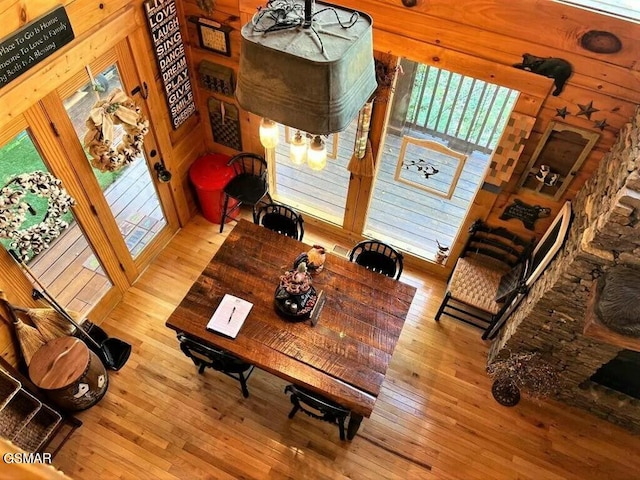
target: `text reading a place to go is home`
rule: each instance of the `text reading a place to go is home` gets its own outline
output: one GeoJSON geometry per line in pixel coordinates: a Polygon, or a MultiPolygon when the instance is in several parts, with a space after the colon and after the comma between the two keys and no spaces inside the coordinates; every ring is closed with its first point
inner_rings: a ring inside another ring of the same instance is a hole
{"type": "Polygon", "coordinates": [[[74,39],[73,31],[64,7],[59,7],[31,22],[12,34],[0,40],[0,88],[6,85],[23,73],[74,39]]]}

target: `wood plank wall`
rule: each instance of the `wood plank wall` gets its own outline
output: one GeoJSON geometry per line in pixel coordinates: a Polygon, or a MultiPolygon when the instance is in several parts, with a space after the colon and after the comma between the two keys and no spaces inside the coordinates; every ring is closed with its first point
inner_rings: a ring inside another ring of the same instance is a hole
{"type": "MultiPolygon", "coordinates": [[[[620,128],[629,121],[640,98],[640,25],[631,22],[546,0],[464,0],[453,2],[446,0],[419,1],[414,8],[404,7],[401,0],[341,0],[335,3],[366,12],[374,19],[374,49],[397,56],[402,56],[424,63],[479,76],[475,66],[469,63],[490,62],[501,75],[512,75],[512,81],[523,79],[521,71],[511,66],[521,61],[524,52],[539,56],[563,58],[572,64],[574,73],[558,98],[551,95],[552,80],[548,78],[548,95],[537,115],[537,121],[509,185],[492,201],[482,200],[481,209],[490,223],[504,226],[525,235],[531,235],[517,219],[505,223],[498,218],[506,206],[516,197],[528,203],[551,207],[554,214],[566,199],[571,199],[595,170],[600,160],[613,143],[620,128]],[[600,139],[560,201],[555,202],[548,198],[525,191],[518,191],[517,184],[539,140],[552,119],[600,134],[600,139]],[[590,30],[605,31],[615,34],[621,41],[623,48],[616,54],[595,54],[580,46],[580,37],[590,30]],[[577,115],[580,106],[590,103],[599,110],[591,119],[577,115]],[[595,127],[595,120],[606,119],[608,126],[602,131],[595,127]],[[564,119],[556,116],[557,110],[564,107],[571,113],[564,119]]],[[[215,60],[237,68],[239,35],[234,7],[236,2],[218,0],[213,18],[221,22],[232,22],[232,56],[227,60],[215,54],[215,60]]],[[[238,0],[241,18],[248,19],[264,2],[260,0],[238,0]]],[[[207,15],[196,6],[196,0],[184,0],[185,12],[200,16],[207,15]]],[[[246,114],[245,123],[251,125],[252,139],[256,143],[257,118],[246,114]]],[[[192,37],[194,62],[208,54],[198,50],[197,38],[192,37]]],[[[552,217],[536,222],[536,234],[541,234],[551,221],[552,217]]],[[[372,138],[380,137],[379,132],[371,132],[372,138]]]]}
{"type": "MultiPolygon", "coordinates": [[[[188,179],[188,169],[193,159],[204,153],[206,148],[201,136],[200,115],[193,117],[177,130],[172,129],[161,82],[149,37],[142,0],[111,0],[100,2],[85,0],[28,0],[0,0],[0,17],[2,21],[1,37],[11,34],[22,26],[58,6],[63,4],[69,17],[75,36],[73,41],[28,71],[0,90],[0,130],[46,95],[60,86],[86,64],[98,57],[124,38],[128,38],[132,53],[137,62],[138,74],[149,86],[149,97],[146,101],[158,143],[158,149],[167,167],[173,173],[172,190],[180,222],[184,225],[197,210],[188,179]]],[[[13,304],[26,306],[34,304],[30,297],[31,285],[6,252],[2,250],[0,254],[0,289],[4,289],[13,304]]],[[[0,354],[15,365],[16,357],[6,313],[0,310],[0,333],[0,354]]]]}
{"type": "MultiPolygon", "coordinates": [[[[419,1],[414,8],[404,7],[401,0],[340,0],[338,4],[368,12],[374,19],[374,48],[391,56],[402,56],[424,63],[478,74],[478,65],[494,65],[492,69],[516,83],[536,85],[546,82],[546,91],[550,93],[552,81],[511,67],[521,61],[523,53],[563,58],[572,63],[575,72],[559,97],[547,96],[538,112],[535,126],[510,183],[500,194],[481,198],[477,207],[492,224],[499,224],[528,235],[519,221],[501,222],[498,217],[515,196],[529,203],[552,207],[555,213],[561,204],[530,193],[518,192],[516,186],[526,164],[550,121],[557,120],[595,132],[594,120],[606,118],[607,124],[596,146],[565,193],[566,198],[572,198],[596,167],[640,101],[640,25],[556,3],[550,0],[439,0],[419,1]],[[580,37],[589,30],[610,31],[621,40],[623,47],[620,52],[608,55],[591,53],[580,46],[580,37]],[[599,111],[590,120],[576,114],[582,105],[591,102],[599,111]],[[564,121],[556,117],[556,109],[565,107],[571,114],[564,121]]],[[[139,74],[150,86],[149,108],[163,158],[174,177],[172,184],[180,219],[184,223],[196,209],[188,177],[188,167],[196,157],[208,150],[232,154],[231,150],[214,142],[207,115],[207,100],[211,93],[197,86],[197,66],[204,58],[237,69],[240,47],[240,28],[264,1],[260,0],[217,0],[212,15],[200,9],[195,0],[176,0],[183,19],[182,31],[190,63],[199,114],[176,131],[171,129],[167,108],[144,17],[142,0],[111,0],[100,2],[85,0],[0,0],[1,36],[8,35],[33,19],[61,4],[65,6],[76,37],[74,41],[0,90],[0,128],[58,86],[87,62],[98,56],[117,40],[128,36],[133,54],[139,60],[139,74]],[[230,58],[200,48],[195,24],[187,19],[194,16],[210,18],[232,27],[230,58]]],[[[0,252],[0,269],[5,279],[12,279],[9,298],[29,302],[22,276],[4,252],[0,252]]],[[[257,134],[259,118],[242,111],[241,122],[244,150],[261,152],[257,134]]],[[[0,328],[0,355],[12,357],[7,330],[0,328]]],[[[536,223],[538,233],[543,232],[552,218],[536,223]]],[[[380,138],[382,125],[376,123],[371,138],[380,138]]]]}

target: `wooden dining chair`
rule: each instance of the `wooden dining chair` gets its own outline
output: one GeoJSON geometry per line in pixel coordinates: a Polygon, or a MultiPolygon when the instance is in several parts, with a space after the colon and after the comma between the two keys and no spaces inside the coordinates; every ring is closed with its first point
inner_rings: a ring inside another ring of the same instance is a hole
{"type": "Polygon", "coordinates": [[[290,393],[290,400],[293,405],[292,409],[288,416],[291,420],[299,410],[312,418],[338,425],[339,429],[340,439],[345,441],[345,422],[350,413],[349,410],[327,399],[320,395],[298,386],[290,384],[285,387],[285,393],[290,393]]]}
{"type": "Polygon", "coordinates": [[[227,352],[205,345],[182,333],[178,333],[177,337],[180,343],[180,347],[184,354],[190,358],[198,368],[198,373],[202,374],[206,368],[211,368],[239,381],[243,395],[246,398],[250,395],[247,387],[247,381],[253,370],[254,366],[241,360],[227,352]]]}
{"type": "Polygon", "coordinates": [[[351,251],[348,259],[373,271],[383,274],[392,278],[399,279],[403,269],[403,255],[392,247],[378,240],[366,240],[357,244],[351,251]]]}
{"type": "Polygon", "coordinates": [[[302,216],[290,207],[280,204],[270,203],[261,207],[257,212],[255,223],[274,231],[297,240],[302,241],[304,234],[304,221],[302,216]]]}
{"type": "Polygon", "coordinates": [[[527,240],[501,227],[492,227],[477,219],[469,228],[469,236],[449,278],[445,295],[434,319],[438,322],[443,314],[484,330],[482,338],[486,339],[495,324],[508,309],[516,296],[523,291],[525,275],[528,269],[527,265],[533,245],[533,240],[527,240]]]}
{"type": "Polygon", "coordinates": [[[244,204],[252,206],[253,211],[253,218],[255,222],[257,211],[257,205],[263,202],[267,203],[272,201],[268,192],[267,169],[267,164],[264,158],[258,154],[244,152],[232,157],[227,164],[234,169],[235,175],[224,188],[224,197],[221,222],[220,227],[220,233],[222,233],[227,219],[232,218],[232,214],[244,204]],[[234,199],[237,203],[233,206],[229,208],[229,200],[234,199]]]}

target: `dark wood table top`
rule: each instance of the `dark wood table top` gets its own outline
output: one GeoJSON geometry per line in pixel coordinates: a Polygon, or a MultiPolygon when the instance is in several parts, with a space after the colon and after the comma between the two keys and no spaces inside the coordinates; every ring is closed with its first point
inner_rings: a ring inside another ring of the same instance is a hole
{"type": "Polygon", "coordinates": [[[289,270],[298,254],[309,250],[309,246],[242,219],[235,227],[180,304],[165,323],[168,327],[225,350],[283,379],[319,392],[359,414],[369,418],[371,413],[416,290],[411,286],[366,269],[342,257],[329,253],[323,271],[313,276],[313,285],[317,291],[324,290],[326,301],[317,325],[311,327],[310,322],[288,322],[277,313],[274,304],[274,294],[281,274],[289,270]],[[235,340],[208,331],[204,328],[226,293],[251,301],[254,305],[235,340]]]}

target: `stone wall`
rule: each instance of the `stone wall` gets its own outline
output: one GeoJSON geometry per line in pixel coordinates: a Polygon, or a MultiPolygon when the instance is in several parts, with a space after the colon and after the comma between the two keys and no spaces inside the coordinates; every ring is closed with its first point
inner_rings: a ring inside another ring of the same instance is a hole
{"type": "Polygon", "coordinates": [[[602,161],[598,170],[572,202],[573,218],[565,245],[545,272],[534,285],[526,298],[511,317],[490,349],[489,360],[493,361],[500,353],[530,351],[539,351],[561,368],[561,388],[557,398],[567,403],[586,409],[597,415],[640,432],[640,401],[593,383],[589,379],[599,367],[614,358],[622,348],[584,335],[585,318],[592,285],[607,270],[618,265],[627,265],[640,269],[640,108],[632,121],[623,128],[616,143],[602,161]]]}

